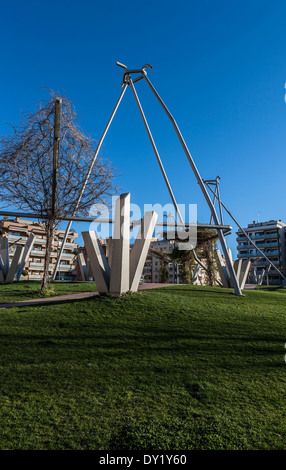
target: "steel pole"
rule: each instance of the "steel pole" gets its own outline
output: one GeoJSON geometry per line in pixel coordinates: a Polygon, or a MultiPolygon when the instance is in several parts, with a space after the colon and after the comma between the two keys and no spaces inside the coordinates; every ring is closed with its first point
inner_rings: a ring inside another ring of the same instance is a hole
{"type": "Polygon", "coordinates": [[[219,183],[220,185],[218,178],[217,180],[217,185],[218,199],[220,214],[221,220],[221,224],[223,224],[223,215],[221,203],[220,192],[219,187],[219,183]]]}
{"type": "MultiPolygon", "coordinates": [[[[74,216],[76,213],[80,202],[88,181],[93,168],[97,158],[104,139],[112,121],[119,106],[122,99],[127,88],[127,83],[123,87],[119,97],[114,108],[105,128],[102,134],[97,146],[92,160],[79,195],[76,201],[72,215],[74,216]]],[[[70,221],[67,226],[61,247],[60,251],[58,255],[55,268],[52,276],[52,280],[55,280],[61,258],[71,225],[72,225],[72,221],[70,221]]]]}
{"type": "Polygon", "coordinates": [[[59,153],[60,143],[60,132],[61,118],[61,114],[62,98],[56,98],[55,101],[54,129],[53,150],[53,167],[52,190],[52,203],[51,214],[54,221],[56,210],[56,202],[57,190],[58,168],[59,153]]]}
{"type": "MultiPolygon", "coordinates": [[[[216,185],[215,194],[215,195],[213,199],[213,205],[215,205],[216,197],[217,197],[216,194],[217,190],[217,186],[216,185]]],[[[212,213],[210,219],[210,225],[212,223],[213,215],[212,217],[212,213]]]]}
{"type": "MultiPolygon", "coordinates": [[[[187,157],[194,174],[205,198],[213,216],[214,221],[216,225],[219,225],[219,220],[214,206],[193,159],[176,122],[174,118],[165,104],[147,76],[146,72],[144,70],[144,77],[147,83],[170,120],[178,137],[182,147],[187,157]]],[[[243,295],[239,286],[232,262],[229,255],[225,239],[223,233],[218,229],[218,234],[220,241],[227,265],[230,275],[232,279],[236,295],[243,295]]]]}
{"type": "Polygon", "coordinates": [[[153,149],[160,168],[162,174],[164,179],[169,193],[181,223],[184,224],[184,221],[181,214],[173,192],[166,173],[161,159],[155,143],[142,107],[138,96],[133,83],[132,79],[130,77],[130,85],[138,107],[145,127],[147,132],[153,149]]]}

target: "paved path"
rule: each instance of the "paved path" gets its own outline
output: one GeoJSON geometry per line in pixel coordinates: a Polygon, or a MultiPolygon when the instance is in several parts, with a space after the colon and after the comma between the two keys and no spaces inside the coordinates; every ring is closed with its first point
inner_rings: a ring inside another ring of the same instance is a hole
{"type": "Polygon", "coordinates": [[[19,307],[35,305],[49,303],[54,303],[63,301],[68,300],[75,300],[85,298],[89,298],[98,295],[98,292],[88,292],[84,293],[80,293],[64,295],[60,296],[43,298],[28,300],[17,302],[12,303],[0,304],[0,309],[3,308],[19,307]]]}
{"type": "Polygon", "coordinates": [[[177,284],[157,283],[145,283],[140,285],[139,286],[139,290],[153,289],[156,288],[164,287],[177,286],[177,284]]]}
{"type": "MultiPolygon", "coordinates": [[[[0,304],[0,309],[3,308],[20,307],[36,305],[42,304],[46,304],[60,302],[67,300],[74,300],[87,298],[94,297],[100,294],[97,292],[88,292],[84,293],[78,293],[59,296],[43,298],[27,300],[17,302],[0,304]]],[[[165,287],[174,286],[174,284],[166,284],[150,283],[146,283],[139,286],[139,290],[152,289],[161,287],[165,287]]]]}
{"type": "Polygon", "coordinates": [[[247,290],[251,290],[255,289],[257,285],[255,284],[245,284],[244,289],[247,290]]]}
{"type": "MultiPolygon", "coordinates": [[[[79,299],[90,298],[99,295],[97,291],[95,292],[78,293],[59,296],[43,298],[28,300],[17,302],[0,304],[0,309],[3,308],[20,307],[36,305],[42,304],[46,304],[60,302],[67,300],[75,300],[79,299]]],[[[157,288],[168,287],[174,287],[178,285],[174,284],[151,283],[146,283],[139,285],[139,290],[145,290],[157,288]]],[[[244,289],[251,290],[256,288],[256,284],[246,284],[244,289]]]]}

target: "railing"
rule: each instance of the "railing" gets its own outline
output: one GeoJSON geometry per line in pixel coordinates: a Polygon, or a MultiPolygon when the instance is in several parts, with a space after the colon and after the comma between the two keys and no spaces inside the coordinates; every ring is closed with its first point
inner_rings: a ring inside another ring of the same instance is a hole
{"type": "MultiPolygon", "coordinates": [[[[36,263],[34,262],[30,262],[29,265],[29,267],[34,269],[36,268],[40,270],[43,270],[44,268],[44,263],[39,263],[41,262],[36,263]]],[[[49,269],[52,269],[54,266],[54,264],[49,264],[49,269]]]]}
{"type": "Polygon", "coordinates": [[[47,240],[43,238],[35,238],[34,243],[38,243],[45,244],[47,243],[47,240]]]}
{"type": "Polygon", "coordinates": [[[31,255],[41,256],[45,256],[46,250],[31,250],[31,255]]]}
{"type": "Polygon", "coordinates": [[[16,235],[8,234],[8,238],[15,239],[15,240],[19,240],[21,237],[21,240],[28,240],[28,237],[25,237],[20,235],[16,235]]]}
{"type": "Polygon", "coordinates": [[[74,265],[64,265],[60,264],[59,269],[60,273],[62,271],[73,271],[75,269],[74,265]]]}
{"type": "MultiPolygon", "coordinates": [[[[261,254],[257,252],[258,253],[247,253],[241,254],[243,253],[238,253],[238,257],[262,257],[262,255],[261,254]]],[[[264,254],[268,257],[269,256],[279,256],[280,254],[278,250],[269,251],[261,250],[263,254],[264,254]]]]}
{"type": "MultiPolygon", "coordinates": [[[[257,261],[255,262],[255,266],[269,266],[269,264],[266,259],[264,261],[260,260],[262,261],[257,261]]],[[[279,261],[271,260],[271,261],[273,264],[282,266],[281,262],[279,261]]]]}
{"type": "MultiPolygon", "coordinates": [[[[249,234],[249,238],[253,240],[259,239],[270,238],[276,238],[274,237],[278,238],[278,234],[276,233],[271,234],[260,235],[252,236],[252,238],[249,234]]],[[[237,241],[242,240],[247,240],[247,237],[243,236],[238,236],[237,239],[237,241]]]]}
{"type": "MultiPolygon", "coordinates": [[[[74,248],[74,245],[76,244],[72,243],[65,243],[64,245],[65,247],[69,247],[74,248]]],[[[62,243],[62,241],[59,241],[58,244],[59,247],[61,247],[62,243]]]]}
{"type": "MultiPolygon", "coordinates": [[[[278,240],[277,242],[263,243],[256,243],[256,245],[258,248],[262,248],[262,247],[266,248],[272,246],[278,246],[279,244],[278,240]]],[[[240,250],[242,249],[253,248],[253,246],[252,244],[249,244],[245,245],[237,245],[237,249],[240,250]]]]}

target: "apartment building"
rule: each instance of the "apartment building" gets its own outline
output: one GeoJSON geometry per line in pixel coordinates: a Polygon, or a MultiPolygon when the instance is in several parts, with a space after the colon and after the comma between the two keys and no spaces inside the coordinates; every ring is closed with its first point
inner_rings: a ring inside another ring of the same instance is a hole
{"type": "MultiPolygon", "coordinates": [[[[22,280],[41,280],[43,275],[46,239],[45,231],[41,223],[24,220],[17,217],[16,219],[5,218],[0,221],[0,236],[7,236],[9,243],[9,257],[11,262],[17,245],[24,245],[32,232],[35,236],[35,241],[28,260],[24,269],[29,274],[20,276],[22,280]]],[[[61,259],[57,279],[66,280],[73,280],[76,274],[75,259],[76,258],[75,251],[77,248],[75,241],[78,235],[74,231],[68,235],[61,259]]],[[[57,255],[61,246],[65,232],[61,230],[55,230],[53,245],[53,251],[50,260],[50,274],[52,274],[56,263],[57,255]]]]}
{"type": "MultiPolygon", "coordinates": [[[[145,283],[161,283],[161,269],[164,263],[160,258],[149,254],[147,256],[142,275],[145,283]]],[[[176,245],[176,243],[172,240],[160,240],[156,239],[151,242],[150,247],[159,252],[167,254],[171,253],[176,245]]],[[[177,264],[172,262],[168,262],[167,266],[168,274],[168,283],[179,284],[181,283],[179,272],[179,268],[177,264]]]]}
{"type": "MultiPolygon", "coordinates": [[[[279,220],[272,220],[264,222],[256,222],[254,221],[245,228],[244,229],[247,234],[255,243],[260,249],[285,276],[286,272],[286,224],[279,220]]],[[[240,229],[237,233],[237,241],[238,259],[251,259],[252,267],[256,270],[258,274],[265,271],[263,283],[266,284],[273,285],[282,284],[282,279],[278,272],[274,268],[270,267],[267,261],[254,247],[245,236],[240,229]]]]}

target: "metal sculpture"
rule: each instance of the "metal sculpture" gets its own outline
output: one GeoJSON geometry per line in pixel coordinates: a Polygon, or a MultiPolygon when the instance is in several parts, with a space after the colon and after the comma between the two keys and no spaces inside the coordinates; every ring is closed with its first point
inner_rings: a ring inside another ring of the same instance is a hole
{"type": "MultiPolygon", "coordinates": [[[[150,129],[142,107],[134,85],[138,81],[144,79],[148,85],[170,120],[172,124],[198,183],[211,212],[212,218],[217,229],[220,242],[236,295],[242,295],[236,275],[231,261],[228,252],[222,224],[219,220],[214,204],[210,196],[197,168],[175,120],[153,85],[147,76],[146,68],[152,69],[152,65],[146,64],[141,68],[129,70],[127,66],[119,62],[115,63],[124,69],[122,84],[122,90],[105,128],[103,133],[100,139],[82,187],[74,207],[73,216],[75,215],[78,205],[95,162],[104,139],[117,110],[126,90],[128,86],[130,86],[141,115],[142,119],[150,140],[153,149],[170,196],[176,210],[180,223],[185,224],[181,214],[158,151],[150,129]]],[[[64,244],[71,226],[71,220],[67,227],[61,251],[60,251],[53,275],[53,279],[55,279],[64,244]]]]}

